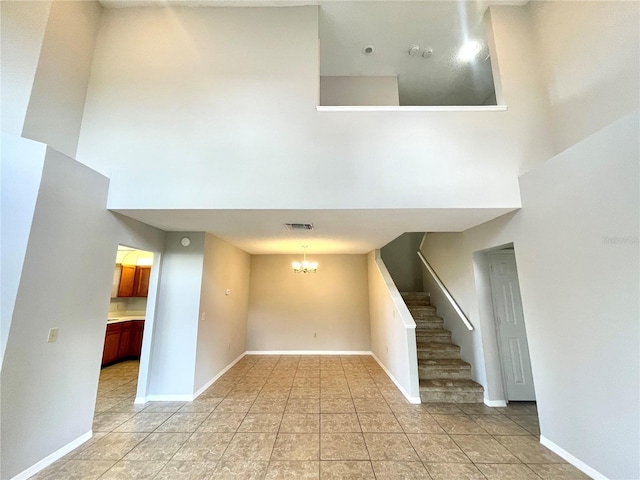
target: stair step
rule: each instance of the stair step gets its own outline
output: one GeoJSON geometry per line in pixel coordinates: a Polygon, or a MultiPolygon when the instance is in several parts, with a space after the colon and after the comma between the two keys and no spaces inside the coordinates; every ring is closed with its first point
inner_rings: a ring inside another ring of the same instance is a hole
{"type": "Polygon", "coordinates": [[[458,379],[462,380],[466,379],[471,380],[471,367],[469,363],[459,359],[428,359],[419,361],[419,378],[424,379],[458,379]]]}
{"type": "Polygon", "coordinates": [[[403,299],[408,306],[430,306],[430,296],[425,293],[421,292],[402,292],[401,294],[403,299]]]}
{"type": "Polygon", "coordinates": [[[421,305],[415,306],[411,305],[407,305],[408,308],[414,319],[419,318],[423,318],[436,315],[436,308],[432,306],[421,305]]]}
{"type": "Polygon", "coordinates": [[[449,330],[439,329],[434,328],[432,329],[416,329],[415,333],[417,342],[422,343],[451,343],[451,333],[449,330]]]}
{"type": "Polygon", "coordinates": [[[460,359],[460,347],[457,345],[449,343],[441,343],[417,342],[417,356],[420,364],[423,360],[436,359],[460,359]]]}
{"type": "Polygon", "coordinates": [[[443,318],[436,316],[431,316],[423,318],[414,318],[417,328],[433,329],[434,328],[439,329],[443,329],[444,323],[443,318]]]}
{"type": "Polygon", "coordinates": [[[425,403],[433,402],[454,403],[483,403],[483,387],[477,383],[471,380],[431,379],[433,380],[420,380],[420,393],[421,401],[425,403]]]}

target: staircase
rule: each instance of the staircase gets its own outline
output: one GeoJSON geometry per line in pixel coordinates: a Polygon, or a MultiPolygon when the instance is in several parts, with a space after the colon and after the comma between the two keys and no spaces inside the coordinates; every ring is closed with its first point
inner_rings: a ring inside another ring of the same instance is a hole
{"type": "Polygon", "coordinates": [[[477,383],[471,380],[471,365],[460,358],[460,347],[451,342],[451,332],[443,328],[444,322],[442,318],[437,316],[435,307],[430,305],[430,298],[424,293],[402,293],[403,298],[416,323],[416,333],[417,351],[420,386],[420,396],[423,403],[433,402],[454,403],[483,403],[483,387],[477,383]]]}

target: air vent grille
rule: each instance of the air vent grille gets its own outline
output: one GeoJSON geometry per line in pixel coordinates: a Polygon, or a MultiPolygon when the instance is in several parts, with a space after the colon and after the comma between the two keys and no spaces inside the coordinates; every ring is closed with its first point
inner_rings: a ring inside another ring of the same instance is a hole
{"type": "Polygon", "coordinates": [[[309,223],[286,223],[284,225],[287,230],[313,230],[313,224],[309,223]]]}

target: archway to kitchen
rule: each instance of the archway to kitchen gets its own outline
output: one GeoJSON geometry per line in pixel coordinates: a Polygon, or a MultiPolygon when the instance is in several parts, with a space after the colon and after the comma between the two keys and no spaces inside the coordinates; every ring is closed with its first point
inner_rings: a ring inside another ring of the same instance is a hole
{"type": "Polygon", "coordinates": [[[138,408],[134,404],[146,402],[147,384],[159,271],[160,254],[136,248],[131,246],[119,245],[117,250],[102,357],[99,386],[97,395],[93,430],[110,427],[103,422],[118,422],[138,408]]]}

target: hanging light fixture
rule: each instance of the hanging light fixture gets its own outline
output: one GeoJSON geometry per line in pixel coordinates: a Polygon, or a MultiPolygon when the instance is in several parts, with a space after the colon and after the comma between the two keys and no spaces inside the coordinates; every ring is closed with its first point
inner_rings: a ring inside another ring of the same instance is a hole
{"type": "Polygon", "coordinates": [[[308,262],[306,259],[306,249],[308,246],[304,245],[302,246],[303,252],[303,262],[292,262],[292,267],[295,273],[317,273],[318,263],[316,262],[308,262]]]}

